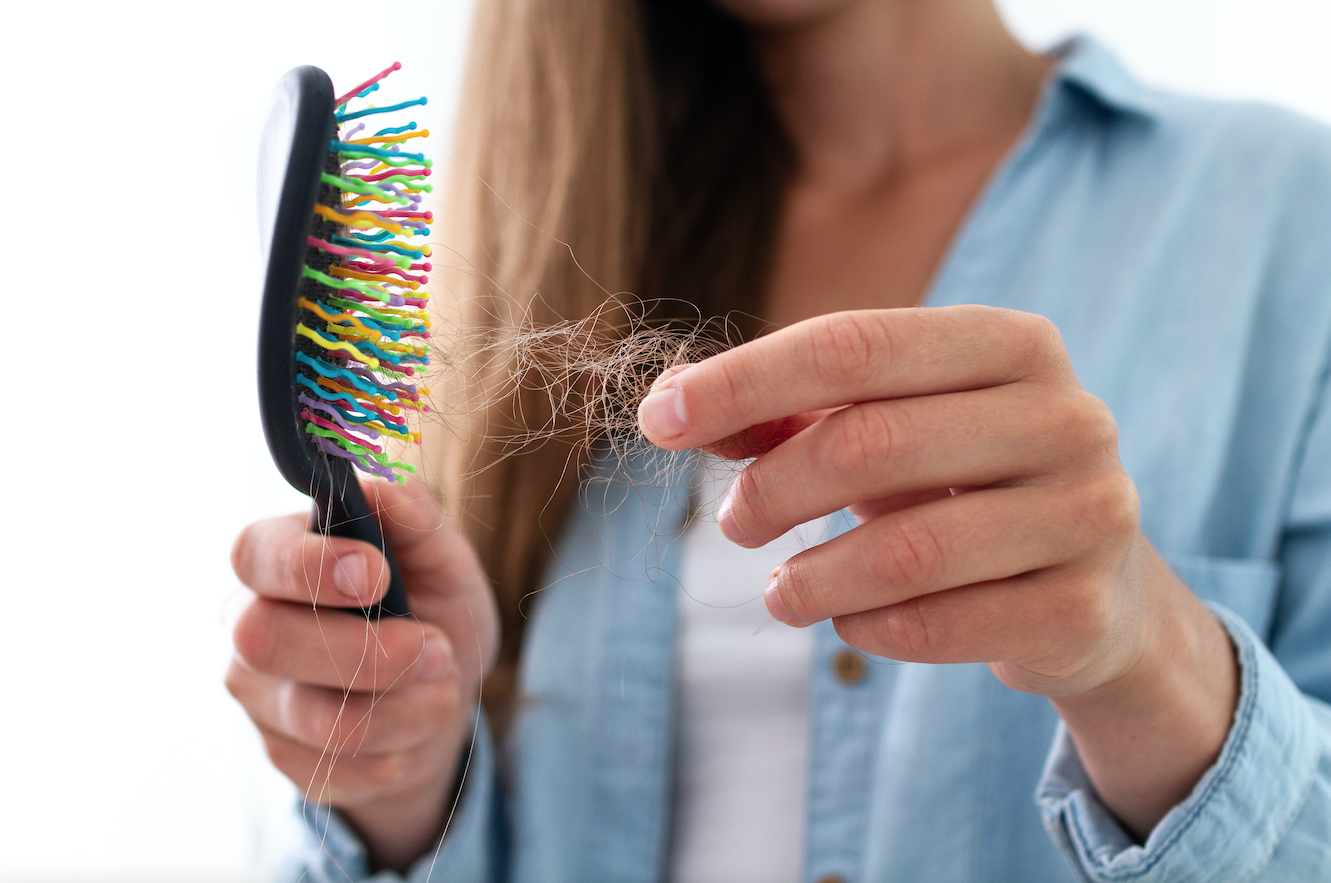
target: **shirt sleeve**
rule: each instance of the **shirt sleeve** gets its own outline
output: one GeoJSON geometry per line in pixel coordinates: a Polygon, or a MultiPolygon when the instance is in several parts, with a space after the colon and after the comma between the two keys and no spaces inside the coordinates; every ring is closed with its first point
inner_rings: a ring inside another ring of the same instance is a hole
{"type": "Polygon", "coordinates": [[[1134,843],[1099,799],[1065,728],[1060,725],[1036,798],[1047,828],[1084,879],[1101,883],[1181,883],[1206,880],[1277,881],[1325,879],[1331,864],[1331,697],[1331,398],[1324,381],[1320,408],[1312,417],[1297,471],[1280,554],[1280,590],[1271,621],[1269,649],[1243,619],[1220,605],[1211,605],[1236,647],[1240,673],[1240,697],[1232,726],[1219,757],[1185,801],[1171,809],[1141,845],[1134,843]]]}
{"type": "Polygon", "coordinates": [[[441,841],[413,864],[406,876],[385,870],[371,875],[365,846],[339,813],[323,805],[300,801],[297,807],[300,841],[284,863],[276,879],[281,883],[490,883],[500,880],[501,862],[499,814],[494,749],[483,714],[479,716],[474,744],[464,774],[464,782],[454,814],[441,841]]]}
{"type": "Polygon", "coordinates": [[[1086,880],[1102,883],[1186,883],[1217,880],[1276,881],[1317,879],[1331,863],[1331,713],[1323,702],[1304,696],[1274,657],[1241,619],[1221,607],[1211,606],[1235,643],[1240,667],[1240,696],[1233,724],[1219,758],[1184,802],[1171,809],[1152,831],[1144,844],[1135,845],[1097,796],[1065,728],[1061,724],[1036,797],[1049,831],[1086,880]]]}

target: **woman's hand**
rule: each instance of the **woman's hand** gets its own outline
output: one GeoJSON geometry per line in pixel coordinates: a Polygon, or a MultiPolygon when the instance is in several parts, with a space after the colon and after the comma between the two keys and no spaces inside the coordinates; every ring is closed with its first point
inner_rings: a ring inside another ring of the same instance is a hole
{"type": "Polygon", "coordinates": [[[423,486],[370,483],[364,486],[401,568],[413,617],[369,622],[351,607],[366,606],[383,597],[389,579],[381,552],[360,541],[311,534],[307,515],[293,515],[252,524],[239,535],[232,553],[234,572],[254,593],[234,627],[235,654],[225,682],[259,728],[272,762],[312,800],[336,806],[362,835],[377,866],[402,869],[435,843],[451,810],[460,755],[469,742],[478,687],[497,647],[498,620],[487,581],[472,548],[447,522],[423,486]]]}
{"type": "Polygon", "coordinates": [[[926,663],[986,662],[1004,684],[1053,698],[1105,803],[1140,837],[1187,792],[1220,752],[1237,697],[1236,663],[1222,627],[1162,562],[1138,531],[1138,497],[1118,458],[1116,425],[1106,406],[1079,386],[1057,329],[1043,317],[992,308],[968,306],[833,314],[806,321],[660,378],[638,413],[647,438],[666,449],[705,447],[729,457],[758,457],[739,476],[720,511],[721,530],[740,546],[760,546],[802,522],[848,507],[861,526],[789,560],[773,574],[765,597],[771,615],[795,626],[831,618],[844,641],[871,654],[926,663]]]}

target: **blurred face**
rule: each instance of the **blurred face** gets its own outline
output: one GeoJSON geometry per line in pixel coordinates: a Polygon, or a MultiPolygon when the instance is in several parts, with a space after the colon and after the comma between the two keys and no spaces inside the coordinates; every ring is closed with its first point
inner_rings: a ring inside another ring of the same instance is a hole
{"type": "Polygon", "coordinates": [[[758,27],[777,28],[795,26],[819,19],[854,6],[872,2],[891,2],[891,0],[713,0],[717,5],[745,23],[758,27]]]}

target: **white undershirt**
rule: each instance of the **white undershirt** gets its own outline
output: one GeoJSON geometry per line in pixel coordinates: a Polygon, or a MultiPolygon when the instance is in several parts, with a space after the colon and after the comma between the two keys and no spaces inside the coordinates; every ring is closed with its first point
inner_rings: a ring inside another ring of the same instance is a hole
{"type": "Polygon", "coordinates": [[[794,530],[760,550],[746,550],[722,537],[714,513],[736,468],[709,459],[695,491],[699,514],[685,531],[679,603],[679,699],[670,883],[745,882],[794,883],[802,878],[808,747],[808,699],[812,644],[812,630],[791,628],[771,619],[761,598],[771,571],[789,557],[823,539],[825,518],[794,530]]]}

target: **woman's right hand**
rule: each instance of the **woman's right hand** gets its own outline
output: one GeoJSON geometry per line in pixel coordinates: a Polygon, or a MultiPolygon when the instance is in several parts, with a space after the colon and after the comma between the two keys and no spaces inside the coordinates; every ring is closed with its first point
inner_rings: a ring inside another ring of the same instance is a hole
{"type": "Polygon", "coordinates": [[[494,657],[498,640],[498,618],[488,582],[470,545],[449,523],[422,484],[369,484],[364,487],[401,568],[413,617],[369,622],[356,610],[338,609],[368,605],[381,598],[389,581],[383,555],[365,542],[310,533],[308,515],[293,515],[250,524],[238,537],[232,552],[233,569],[252,594],[233,628],[234,654],[225,683],[259,728],[271,761],[312,800],[335,806],[365,840],[375,867],[403,869],[435,844],[451,811],[460,759],[470,739],[479,684],[494,657]]]}

